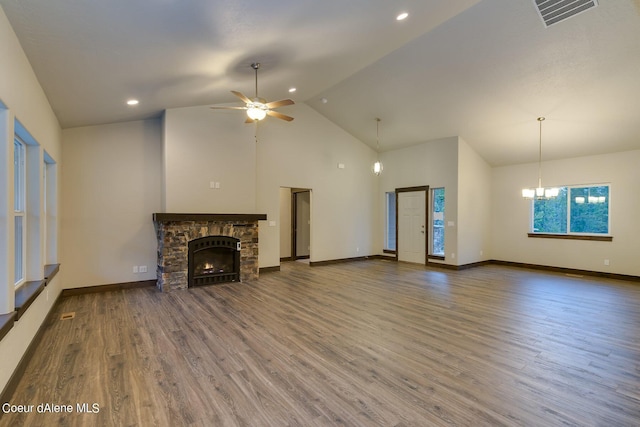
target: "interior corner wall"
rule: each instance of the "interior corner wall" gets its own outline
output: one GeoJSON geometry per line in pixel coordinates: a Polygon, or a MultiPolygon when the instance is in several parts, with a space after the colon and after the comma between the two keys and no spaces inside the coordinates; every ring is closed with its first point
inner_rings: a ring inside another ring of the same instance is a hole
{"type": "Polygon", "coordinates": [[[457,224],[458,234],[458,253],[457,262],[459,266],[484,261],[490,259],[491,236],[490,232],[491,224],[491,168],[481,156],[460,138],[458,154],[458,220],[457,224]]]}
{"type": "Polygon", "coordinates": [[[62,201],[63,219],[61,233],[61,261],[66,273],[64,287],[73,288],[156,279],[157,247],[152,214],[161,211],[161,121],[156,119],[67,129],[63,130],[63,152],[66,162],[62,175],[62,201]],[[147,266],[147,273],[133,273],[133,266],[147,266]]]}
{"type": "MultiPolygon", "coordinates": [[[[375,232],[381,236],[384,231],[385,208],[384,199],[384,194],[402,188],[427,185],[431,188],[445,187],[445,224],[451,222],[455,225],[445,227],[445,249],[446,255],[444,263],[456,265],[458,260],[455,255],[458,251],[457,225],[458,221],[458,137],[450,137],[431,141],[400,149],[385,152],[381,154],[381,160],[384,166],[384,172],[379,176],[380,183],[378,203],[379,222],[375,232]]],[[[376,249],[378,253],[382,254],[382,241],[379,237],[380,244],[376,249]]]]}
{"type": "MultiPolygon", "coordinates": [[[[56,163],[58,172],[62,166],[61,143],[61,130],[56,117],[6,16],[0,6],[0,79],[0,101],[8,110],[10,119],[16,118],[27,130],[56,163]]],[[[0,342],[0,391],[4,390],[29,345],[48,314],[61,291],[62,278],[64,274],[62,268],[60,273],[55,277],[8,333],[0,342]]],[[[0,286],[6,286],[11,284],[0,282],[0,286]]],[[[11,254],[8,262],[14,262],[11,254]]],[[[60,194],[60,185],[57,192],[60,194]]]]}
{"type": "Polygon", "coordinates": [[[528,238],[531,201],[521,199],[521,189],[535,186],[538,174],[538,163],[498,167],[492,169],[492,232],[491,253],[492,259],[531,264],[628,275],[640,276],[640,265],[637,260],[640,249],[640,223],[637,216],[640,211],[640,199],[637,194],[640,181],[640,150],[543,162],[542,167],[543,185],[548,186],[583,185],[610,183],[610,220],[613,242],[532,238],[528,238]],[[608,266],[603,263],[605,259],[609,260],[608,266]]]}

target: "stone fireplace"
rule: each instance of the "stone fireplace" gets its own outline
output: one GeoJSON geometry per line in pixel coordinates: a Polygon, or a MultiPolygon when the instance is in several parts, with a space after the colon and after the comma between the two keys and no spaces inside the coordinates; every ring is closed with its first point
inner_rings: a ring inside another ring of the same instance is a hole
{"type": "Polygon", "coordinates": [[[266,220],[265,214],[189,214],[155,213],[153,217],[158,246],[157,285],[158,289],[165,292],[194,286],[227,282],[252,280],[257,279],[259,270],[258,259],[258,220],[266,220]]]}

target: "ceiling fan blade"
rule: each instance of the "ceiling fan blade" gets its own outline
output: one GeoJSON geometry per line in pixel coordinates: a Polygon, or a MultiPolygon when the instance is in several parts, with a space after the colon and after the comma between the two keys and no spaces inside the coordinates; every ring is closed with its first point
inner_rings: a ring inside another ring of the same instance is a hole
{"type": "Polygon", "coordinates": [[[266,103],[267,108],[272,109],[288,105],[290,105],[294,104],[294,101],[290,99],[285,99],[283,100],[266,103]]]}
{"type": "Polygon", "coordinates": [[[275,111],[269,110],[266,113],[267,115],[278,118],[283,120],[290,121],[294,120],[294,118],[275,111]]]}
{"type": "Polygon", "coordinates": [[[245,119],[245,123],[253,123],[258,121],[255,120],[250,118],[250,117],[247,117],[246,121],[245,119]]]}
{"type": "Polygon", "coordinates": [[[234,95],[241,99],[241,100],[247,104],[253,101],[250,100],[250,99],[240,92],[236,91],[231,91],[234,95]]]}
{"type": "Polygon", "coordinates": [[[248,108],[246,107],[236,107],[218,106],[212,106],[209,108],[214,109],[224,109],[241,110],[245,110],[248,108]]]}

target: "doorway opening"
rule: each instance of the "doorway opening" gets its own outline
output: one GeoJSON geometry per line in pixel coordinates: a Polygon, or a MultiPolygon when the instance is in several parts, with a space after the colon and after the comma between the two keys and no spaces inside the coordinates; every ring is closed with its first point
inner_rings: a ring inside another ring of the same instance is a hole
{"type": "Polygon", "coordinates": [[[310,260],[311,244],[311,189],[283,187],[280,190],[280,260],[285,261],[306,260],[310,260]]]}

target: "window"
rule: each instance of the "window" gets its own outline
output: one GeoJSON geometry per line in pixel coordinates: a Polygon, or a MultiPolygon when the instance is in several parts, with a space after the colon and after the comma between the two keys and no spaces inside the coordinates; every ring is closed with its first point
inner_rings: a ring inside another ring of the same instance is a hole
{"type": "Polygon", "coordinates": [[[532,229],[533,233],[579,235],[608,235],[610,228],[609,219],[610,199],[609,195],[610,186],[606,184],[591,186],[568,186],[559,188],[559,194],[556,198],[548,199],[533,200],[532,215],[532,229]]]}
{"type": "Polygon", "coordinates": [[[26,187],[25,183],[26,179],[25,154],[26,152],[25,143],[16,137],[14,140],[14,230],[15,234],[14,257],[14,283],[17,287],[24,282],[26,269],[25,267],[26,251],[26,208],[25,204],[26,196],[26,187]]]}
{"type": "Polygon", "coordinates": [[[57,204],[56,181],[56,164],[52,157],[44,150],[43,193],[42,213],[44,217],[42,236],[43,258],[44,264],[55,264],[57,259],[57,237],[56,218],[57,204]]]}
{"type": "Polygon", "coordinates": [[[430,243],[431,255],[438,256],[444,256],[445,252],[444,251],[444,220],[445,198],[445,188],[435,188],[431,190],[431,236],[432,238],[430,243]]]}
{"type": "Polygon", "coordinates": [[[385,195],[385,207],[386,213],[385,232],[384,250],[395,251],[396,249],[396,197],[395,192],[386,192],[385,195]]]}

